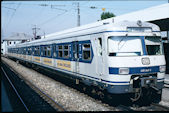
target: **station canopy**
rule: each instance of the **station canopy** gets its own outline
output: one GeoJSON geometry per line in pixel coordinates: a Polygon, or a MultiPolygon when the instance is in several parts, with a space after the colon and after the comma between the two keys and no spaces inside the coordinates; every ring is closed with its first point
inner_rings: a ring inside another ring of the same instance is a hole
{"type": "MultiPolygon", "coordinates": [[[[150,22],[155,24],[159,26],[161,31],[169,31],[169,3],[165,4],[164,4],[152,7],[137,11],[130,13],[129,13],[112,18],[115,19],[114,20],[114,22],[122,21],[126,20],[131,21],[138,21],[138,20],[150,22]]],[[[111,18],[110,18],[106,20],[110,21],[108,20],[111,19],[113,19],[111,18]]]]}

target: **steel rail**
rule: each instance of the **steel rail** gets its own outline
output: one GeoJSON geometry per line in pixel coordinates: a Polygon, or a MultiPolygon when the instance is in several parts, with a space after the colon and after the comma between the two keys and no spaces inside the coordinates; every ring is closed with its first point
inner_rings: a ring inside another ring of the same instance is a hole
{"type": "Polygon", "coordinates": [[[134,110],[127,106],[123,105],[117,105],[119,106],[115,107],[121,111],[134,111],[134,110]]]}
{"type": "Polygon", "coordinates": [[[159,104],[153,103],[150,105],[158,107],[165,111],[169,111],[169,107],[159,104]]]}
{"type": "Polygon", "coordinates": [[[28,108],[22,99],[18,92],[13,84],[4,70],[2,66],[1,68],[2,70],[7,79],[14,90],[20,100],[24,106],[27,112],[29,112],[29,109],[28,108]]]}

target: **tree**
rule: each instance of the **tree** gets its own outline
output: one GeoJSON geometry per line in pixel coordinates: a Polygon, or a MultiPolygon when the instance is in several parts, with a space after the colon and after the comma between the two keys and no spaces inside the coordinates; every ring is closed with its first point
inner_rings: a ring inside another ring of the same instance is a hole
{"type": "Polygon", "coordinates": [[[112,13],[108,12],[103,12],[101,15],[101,20],[102,20],[109,18],[114,17],[116,16],[112,13]]]}

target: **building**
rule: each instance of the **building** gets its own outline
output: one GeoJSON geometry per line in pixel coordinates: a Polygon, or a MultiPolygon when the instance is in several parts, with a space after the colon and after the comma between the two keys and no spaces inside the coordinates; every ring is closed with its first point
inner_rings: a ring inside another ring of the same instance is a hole
{"type": "Polygon", "coordinates": [[[7,37],[1,40],[1,54],[6,54],[7,50],[7,46],[12,46],[16,44],[21,43],[28,41],[30,41],[33,36],[23,33],[14,33],[16,34],[11,35],[13,36],[7,37]]]}

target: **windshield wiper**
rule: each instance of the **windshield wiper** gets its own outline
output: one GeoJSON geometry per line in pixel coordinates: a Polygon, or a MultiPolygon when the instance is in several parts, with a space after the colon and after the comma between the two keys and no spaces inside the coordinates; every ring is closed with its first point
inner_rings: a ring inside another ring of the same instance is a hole
{"type": "Polygon", "coordinates": [[[119,51],[119,46],[122,41],[123,41],[125,37],[128,37],[126,36],[122,38],[118,44],[118,49],[119,51]]]}

